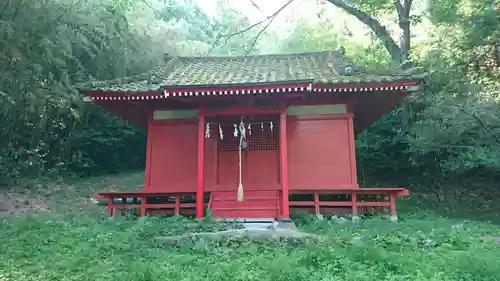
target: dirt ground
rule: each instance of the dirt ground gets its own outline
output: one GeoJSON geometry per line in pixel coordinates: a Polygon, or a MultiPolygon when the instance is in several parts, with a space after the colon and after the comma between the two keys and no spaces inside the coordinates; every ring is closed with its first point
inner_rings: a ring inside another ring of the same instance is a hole
{"type": "Polygon", "coordinates": [[[46,212],[51,210],[51,203],[47,199],[40,196],[35,196],[35,197],[25,194],[21,194],[17,192],[10,190],[0,190],[0,216],[11,215],[32,214],[36,214],[46,212]]]}
{"type": "Polygon", "coordinates": [[[143,180],[143,173],[131,173],[124,175],[114,175],[84,179],[62,180],[33,179],[20,181],[17,185],[5,188],[0,188],[0,216],[14,216],[26,214],[38,214],[53,211],[61,207],[65,207],[70,206],[77,209],[98,210],[92,196],[98,191],[119,191],[134,190],[142,184],[143,180]]]}

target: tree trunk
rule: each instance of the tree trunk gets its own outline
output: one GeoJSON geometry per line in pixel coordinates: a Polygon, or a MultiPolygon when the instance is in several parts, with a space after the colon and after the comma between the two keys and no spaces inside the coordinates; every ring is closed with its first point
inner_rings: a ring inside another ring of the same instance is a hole
{"type": "Polygon", "coordinates": [[[411,38],[410,27],[410,20],[409,15],[412,3],[412,0],[396,0],[395,3],[398,16],[398,22],[400,29],[400,44],[399,44],[401,51],[401,59],[400,63],[402,68],[405,68],[409,66],[410,52],[410,43],[411,38]]]}
{"type": "Polygon", "coordinates": [[[343,10],[356,18],[372,30],[379,40],[381,40],[393,60],[401,64],[402,67],[406,67],[408,63],[410,47],[410,27],[409,14],[412,2],[412,0],[395,0],[396,9],[398,14],[398,23],[401,30],[401,34],[399,44],[394,40],[385,26],[368,14],[355,7],[348,4],[342,0],[328,0],[328,2],[343,10]]]}

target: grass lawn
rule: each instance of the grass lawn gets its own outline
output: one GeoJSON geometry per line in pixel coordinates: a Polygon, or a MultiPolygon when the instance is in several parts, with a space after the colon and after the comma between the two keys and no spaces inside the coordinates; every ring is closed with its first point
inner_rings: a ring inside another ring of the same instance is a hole
{"type": "Polygon", "coordinates": [[[453,281],[500,280],[500,244],[487,240],[485,236],[500,236],[500,226],[484,221],[445,218],[430,210],[420,211],[412,200],[401,202],[403,206],[399,223],[392,223],[379,218],[367,218],[356,224],[349,223],[339,224],[326,219],[320,220],[304,215],[298,216],[296,222],[302,230],[325,236],[321,241],[302,241],[291,244],[283,241],[256,242],[237,240],[227,240],[222,242],[190,241],[174,246],[162,246],[154,242],[154,237],[220,227],[210,222],[197,222],[181,217],[163,218],[159,217],[108,219],[98,207],[88,203],[89,187],[115,189],[130,189],[143,179],[137,175],[87,180],[79,183],[58,183],[41,193],[42,186],[33,186],[30,197],[36,194],[53,199],[54,203],[46,203],[52,211],[36,215],[5,216],[1,219],[0,244],[0,281],[49,280],[127,280],[134,281],[173,280],[246,280],[295,280],[420,280],[453,281]],[[70,203],[80,204],[77,210],[70,211],[64,206],[70,203]]]}

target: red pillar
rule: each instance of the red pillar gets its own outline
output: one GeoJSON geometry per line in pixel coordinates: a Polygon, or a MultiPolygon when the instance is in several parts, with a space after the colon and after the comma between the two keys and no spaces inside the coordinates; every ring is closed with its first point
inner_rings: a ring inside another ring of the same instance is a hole
{"type": "Polygon", "coordinates": [[[198,121],[197,144],[198,144],[197,165],[197,178],[196,201],[196,218],[204,218],[204,141],[205,143],[204,134],[205,120],[204,113],[202,107],[199,111],[198,121]]]}
{"type": "Polygon", "coordinates": [[[147,130],[147,142],[146,157],[145,170],[144,191],[150,191],[150,177],[152,149],[152,143],[153,119],[152,114],[153,116],[153,111],[151,108],[148,113],[147,130]]]}
{"type": "Polygon", "coordinates": [[[354,116],[353,114],[349,114],[348,119],[348,127],[349,133],[348,131],[349,143],[349,148],[351,171],[351,184],[356,187],[360,187],[358,186],[357,171],[356,162],[355,143],[354,122],[353,120],[354,116]]]}
{"type": "Polygon", "coordinates": [[[287,119],[286,108],[280,115],[280,137],[279,135],[280,143],[280,165],[281,171],[282,197],[282,219],[289,219],[289,201],[288,178],[287,143],[287,119]]]}

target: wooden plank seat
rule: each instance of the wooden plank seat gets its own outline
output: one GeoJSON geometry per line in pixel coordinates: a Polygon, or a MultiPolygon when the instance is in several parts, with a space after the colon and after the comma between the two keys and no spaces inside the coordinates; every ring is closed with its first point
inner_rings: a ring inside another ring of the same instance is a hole
{"type": "MultiPolygon", "coordinates": [[[[292,197],[295,195],[312,195],[314,200],[289,200],[289,207],[310,208],[316,215],[330,213],[342,210],[346,210],[355,215],[367,212],[380,210],[384,215],[389,207],[391,216],[396,216],[396,201],[397,197],[404,196],[409,194],[408,190],[403,188],[338,188],[331,190],[290,190],[288,194],[292,197]],[[322,196],[330,196],[332,195],[346,195],[343,201],[338,198],[327,200],[320,200],[322,196]]],[[[138,209],[141,216],[155,213],[168,214],[192,214],[196,207],[196,203],[188,202],[182,202],[185,197],[194,198],[197,193],[152,192],[139,190],[131,192],[98,192],[95,197],[99,199],[107,200],[107,207],[108,215],[113,216],[116,209],[138,209]],[[159,198],[168,198],[167,202],[151,202],[159,198]],[[161,212],[158,210],[168,210],[168,212],[161,212]],[[186,211],[181,212],[182,208],[186,211]]],[[[204,203],[204,207],[211,207],[211,198],[208,203],[204,203]]]]}
{"type": "Polygon", "coordinates": [[[290,190],[289,193],[293,198],[293,195],[313,195],[313,200],[298,200],[289,202],[290,207],[308,208],[313,208],[316,215],[335,212],[335,210],[343,210],[355,215],[372,211],[376,213],[378,209],[385,215],[389,207],[391,217],[396,217],[396,201],[397,197],[409,195],[409,190],[402,188],[341,188],[333,190],[290,190]],[[320,196],[327,195],[348,195],[342,200],[324,200],[320,200],[320,196]]]}
{"type": "MultiPolygon", "coordinates": [[[[107,200],[107,211],[109,216],[113,216],[118,209],[138,209],[141,216],[145,216],[151,213],[162,213],[181,214],[181,209],[188,209],[192,210],[196,208],[196,203],[186,202],[182,202],[185,197],[194,197],[197,193],[183,193],[161,192],[139,191],[133,191],[131,192],[100,192],[95,195],[95,199],[100,199],[107,200]],[[152,201],[168,201],[166,202],[150,202],[152,201]],[[167,211],[171,209],[171,213],[167,211]]],[[[187,213],[192,213],[188,211],[187,213]]]]}

